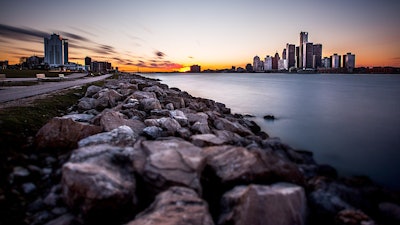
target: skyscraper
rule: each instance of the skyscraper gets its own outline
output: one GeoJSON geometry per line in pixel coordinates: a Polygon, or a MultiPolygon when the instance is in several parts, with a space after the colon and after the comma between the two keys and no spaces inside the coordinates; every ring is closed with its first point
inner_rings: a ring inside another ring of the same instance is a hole
{"type": "Polygon", "coordinates": [[[304,59],[306,60],[303,63],[303,68],[313,68],[313,46],[314,46],[312,42],[308,42],[303,46],[305,46],[305,50],[304,52],[305,54],[303,58],[304,59]]]}
{"type": "Polygon", "coordinates": [[[322,66],[322,44],[316,44],[314,45],[313,46],[313,68],[317,69],[318,68],[322,66]]]}
{"type": "Polygon", "coordinates": [[[306,44],[308,41],[308,32],[301,32],[300,35],[300,46],[299,44],[300,49],[299,54],[300,52],[299,59],[299,67],[302,68],[306,68],[306,54],[307,56],[306,48],[306,44]]]}
{"type": "Polygon", "coordinates": [[[51,38],[44,38],[44,49],[45,57],[44,62],[49,64],[51,66],[59,66],[68,63],[68,43],[67,39],[61,39],[63,38],[59,35],[53,33],[50,37],[51,38]]]}
{"type": "Polygon", "coordinates": [[[343,55],[343,67],[346,68],[347,72],[353,72],[353,71],[355,67],[355,55],[351,53],[347,53],[346,55],[343,55]]]}
{"type": "Polygon", "coordinates": [[[336,53],[330,57],[332,58],[331,62],[331,67],[334,68],[340,68],[341,66],[341,56],[336,53]]]}
{"type": "Polygon", "coordinates": [[[287,43],[286,48],[286,57],[288,65],[288,67],[289,69],[293,67],[295,67],[295,61],[296,63],[295,56],[295,45],[287,43]]]}
{"type": "Polygon", "coordinates": [[[273,70],[277,70],[278,68],[278,63],[280,59],[280,57],[277,51],[274,57],[273,56],[272,64],[272,68],[273,70]]]}
{"type": "Polygon", "coordinates": [[[261,61],[259,57],[260,56],[255,56],[253,59],[253,70],[256,72],[262,72],[263,70],[263,66],[261,61]]]}
{"type": "Polygon", "coordinates": [[[300,68],[301,67],[300,62],[300,57],[301,59],[300,54],[300,46],[298,46],[295,48],[296,58],[296,68],[300,68]]]}
{"type": "Polygon", "coordinates": [[[265,71],[269,71],[272,70],[272,66],[273,62],[272,64],[273,60],[273,57],[269,56],[268,54],[265,58],[264,65],[264,69],[265,71]]]}

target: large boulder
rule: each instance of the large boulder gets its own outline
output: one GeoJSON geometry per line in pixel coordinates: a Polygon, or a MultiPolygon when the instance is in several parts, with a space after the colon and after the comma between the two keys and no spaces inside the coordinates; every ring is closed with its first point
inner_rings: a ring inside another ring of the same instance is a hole
{"type": "Polygon", "coordinates": [[[224,140],[221,139],[216,136],[217,135],[211,134],[198,134],[200,135],[195,135],[191,136],[191,140],[194,145],[201,147],[217,145],[221,145],[225,143],[224,140]]]}
{"type": "Polygon", "coordinates": [[[78,147],[82,147],[92,145],[105,144],[109,144],[119,146],[133,146],[138,136],[138,134],[135,134],[131,128],[125,125],[123,125],[109,132],[106,132],[93,135],[83,139],[78,142],[78,147]]]}
{"type": "Polygon", "coordinates": [[[146,158],[145,162],[138,157],[133,157],[138,171],[143,177],[146,182],[156,193],[166,189],[172,186],[185,186],[194,189],[200,194],[202,190],[200,183],[200,176],[205,164],[205,159],[200,148],[186,141],[179,139],[169,139],[171,140],[153,141],[143,141],[140,147],[146,158]]]}
{"type": "Polygon", "coordinates": [[[94,108],[98,109],[111,108],[116,106],[121,99],[122,101],[123,96],[116,91],[112,89],[104,89],[94,95],[92,97],[96,99],[94,108]]]}
{"type": "Polygon", "coordinates": [[[196,192],[190,189],[182,187],[173,187],[159,194],[151,205],[143,212],[137,215],[135,219],[126,225],[141,225],[145,224],[160,225],[182,225],[186,224],[195,225],[214,225],[213,221],[208,211],[208,206],[206,202],[200,198],[198,196],[196,192]]]}
{"type": "Polygon", "coordinates": [[[232,122],[229,120],[221,117],[214,120],[214,125],[217,129],[221,130],[225,130],[236,133],[242,136],[252,135],[253,133],[247,128],[242,125],[238,122],[232,122]]]}
{"type": "Polygon", "coordinates": [[[203,151],[207,158],[207,165],[214,172],[218,179],[223,184],[247,184],[255,182],[262,183],[280,181],[284,181],[303,185],[305,181],[303,176],[297,166],[286,161],[271,153],[264,152],[261,150],[254,150],[250,151],[245,148],[228,145],[221,146],[216,146],[204,148],[203,151]]]}
{"type": "Polygon", "coordinates": [[[249,224],[256,225],[301,225],[306,224],[305,218],[307,209],[306,204],[306,200],[304,190],[301,186],[294,185],[289,183],[278,183],[270,186],[255,185],[243,186],[239,186],[228,192],[223,195],[221,202],[223,212],[219,220],[219,224],[245,225],[249,224]]]}
{"type": "Polygon", "coordinates": [[[136,204],[136,198],[135,194],[136,186],[133,164],[131,160],[131,156],[132,148],[124,148],[107,145],[95,145],[78,149],[73,152],[69,161],[62,168],[62,184],[63,194],[66,204],[73,209],[77,210],[82,214],[85,219],[97,221],[112,219],[125,212],[133,209],[136,204]]]}
{"type": "Polygon", "coordinates": [[[123,114],[119,112],[110,110],[104,110],[103,112],[94,119],[94,123],[100,125],[104,130],[105,131],[110,131],[124,125],[129,126],[136,134],[140,134],[145,127],[146,127],[143,122],[137,119],[129,119],[123,114]]]}
{"type": "Polygon", "coordinates": [[[36,137],[36,143],[38,148],[76,148],[78,141],[89,136],[102,132],[102,128],[99,126],[97,126],[86,123],[77,122],[70,118],[54,117],[37,132],[36,137]]]}

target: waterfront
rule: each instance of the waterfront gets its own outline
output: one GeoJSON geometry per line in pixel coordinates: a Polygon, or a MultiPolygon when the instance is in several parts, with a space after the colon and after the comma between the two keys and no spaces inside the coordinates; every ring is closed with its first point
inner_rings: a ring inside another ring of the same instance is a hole
{"type": "Polygon", "coordinates": [[[295,75],[289,74],[203,74],[150,74],[145,76],[160,79],[171,87],[177,87],[188,92],[194,96],[209,98],[226,104],[235,113],[255,115],[254,119],[270,136],[279,137],[294,148],[312,150],[318,163],[332,165],[339,170],[341,175],[367,175],[380,184],[400,190],[400,168],[398,164],[400,157],[400,76],[394,75],[370,75],[312,74],[295,75]],[[274,121],[265,121],[262,116],[271,114],[278,118],[274,121]]]}

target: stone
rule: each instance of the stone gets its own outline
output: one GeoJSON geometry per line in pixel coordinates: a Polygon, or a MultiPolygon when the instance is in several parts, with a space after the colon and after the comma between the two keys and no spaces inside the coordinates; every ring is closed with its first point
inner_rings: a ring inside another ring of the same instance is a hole
{"type": "Polygon", "coordinates": [[[69,114],[71,115],[66,115],[61,118],[70,118],[77,122],[84,122],[89,123],[94,116],[95,115],[87,114],[69,114]]]}
{"type": "Polygon", "coordinates": [[[172,140],[152,141],[144,141],[141,143],[141,147],[147,158],[144,164],[140,164],[144,167],[137,170],[143,177],[146,182],[155,189],[156,192],[160,190],[165,190],[172,186],[185,186],[193,189],[200,193],[201,193],[200,176],[205,165],[205,159],[200,148],[186,141],[178,139],[170,139],[172,140]]]}
{"type": "Polygon", "coordinates": [[[169,103],[165,105],[165,108],[168,110],[174,110],[175,109],[173,104],[171,103],[169,103]]]}
{"type": "Polygon", "coordinates": [[[149,126],[143,129],[143,134],[147,137],[151,139],[157,139],[157,138],[162,136],[162,131],[163,131],[160,127],[154,126],[149,126]]]}
{"type": "Polygon", "coordinates": [[[138,134],[135,134],[131,128],[125,125],[123,125],[109,132],[106,132],[97,134],[87,137],[83,139],[78,142],[78,147],[83,147],[91,145],[105,144],[109,144],[119,146],[133,146],[138,136],[138,134]]]}
{"type": "Polygon", "coordinates": [[[139,109],[144,110],[142,111],[150,112],[152,110],[158,109],[162,109],[161,105],[158,99],[152,98],[145,98],[140,100],[140,105],[139,109]]]}
{"type": "Polygon", "coordinates": [[[213,221],[209,213],[207,203],[199,197],[196,192],[190,189],[182,187],[172,187],[165,191],[159,194],[151,205],[144,211],[136,216],[135,220],[131,221],[126,225],[141,225],[145,224],[164,225],[181,225],[185,224],[196,225],[214,225],[213,221]]]}
{"type": "Polygon", "coordinates": [[[21,187],[23,191],[25,194],[30,194],[37,190],[37,189],[36,185],[30,182],[28,183],[21,184],[23,185],[21,187]]]}
{"type": "Polygon", "coordinates": [[[85,97],[89,97],[89,98],[96,94],[97,93],[102,90],[102,87],[97,86],[93,85],[92,85],[88,87],[85,94],[85,97]]]}
{"type": "Polygon", "coordinates": [[[194,145],[201,147],[203,147],[215,145],[220,145],[224,144],[224,140],[221,139],[216,136],[217,135],[211,134],[198,134],[200,135],[195,135],[191,136],[191,140],[194,145]]]}
{"type": "Polygon", "coordinates": [[[36,146],[39,148],[76,148],[78,141],[89,136],[102,132],[102,127],[85,123],[77,122],[70,118],[66,118],[54,117],[39,130],[36,135],[36,146]]]}
{"type": "Polygon", "coordinates": [[[301,225],[306,224],[305,217],[306,219],[307,205],[304,189],[300,186],[295,185],[288,183],[277,183],[269,186],[259,185],[239,186],[224,194],[221,201],[221,205],[223,212],[220,217],[218,224],[224,225],[226,224],[245,225],[249,224],[256,225],[301,225]]]}
{"type": "Polygon", "coordinates": [[[289,182],[301,185],[305,184],[304,177],[298,167],[293,164],[289,163],[282,159],[271,153],[264,152],[258,149],[250,151],[245,148],[228,145],[223,145],[221,146],[215,146],[203,148],[203,153],[207,158],[207,164],[215,173],[219,180],[223,184],[247,184],[257,182],[273,182],[282,181],[289,182]]]}
{"type": "Polygon", "coordinates": [[[103,113],[96,117],[96,119],[95,124],[99,124],[103,129],[105,131],[112,131],[112,130],[124,125],[128,126],[132,129],[135,134],[140,134],[145,127],[144,123],[142,121],[135,119],[129,119],[123,114],[119,112],[110,110],[104,110],[103,113]]]}
{"type": "Polygon", "coordinates": [[[71,214],[68,213],[46,223],[45,225],[68,225],[79,224],[76,220],[75,216],[71,214]]]}
{"type": "Polygon", "coordinates": [[[136,198],[135,194],[136,186],[136,181],[134,177],[133,163],[131,159],[132,148],[124,148],[107,145],[95,145],[77,149],[72,154],[69,161],[62,168],[62,189],[66,204],[73,209],[77,210],[88,220],[93,220],[100,221],[103,219],[115,219],[120,214],[126,210],[132,210],[136,204],[136,198]]]}
{"type": "Polygon", "coordinates": [[[87,97],[82,97],[84,98],[79,99],[78,106],[77,104],[78,109],[82,111],[89,110],[93,109],[94,108],[96,103],[96,99],[87,97]]]}
{"type": "Polygon", "coordinates": [[[171,110],[173,111],[169,111],[171,117],[177,121],[182,127],[183,125],[183,127],[188,125],[188,119],[182,111],[178,110],[171,110]]]}
{"type": "Polygon", "coordinates": [[[137,91],[132,94],[132,98],[138,99],[140,101],[142,99],[150,98],[155,99],[157,98],[155,93],[153,92],[137,91]]]}
{"type": "Polygon", "coordinates": [[[335,225],[376,225],[376,224],[370,217],[360,210],[347,209],[339,212],[336,216],[335,221],[335,225]]]}
{"type": "Polygon", "coordinates": [[[166,96],[166,94],[164,90],[158,86],[156,85],[153,86],[144,88],[143,87],[143,91],[148,92],[153,92],[155,93],[157,97],[162,97],[166,96]]]}
{"type": "Polygon", "coordinates": [[[225,130],[233,132],[238,134],[242,136],[253,135],[253,133],[248,129],[241,125],[240,123],[236,122],[232,122],[227,119],[223,118],[219,118],[215,120],[214,121],[214,125],[217,129],[221,130],[225,130]]]}
{"type": "Polygon", "coordinates": [[[210,134],[211,132],[210,127],[209,129],[208,123],[199,122],[195,122],[191,127],[191,130],[196,133],[203,134],[210,134]]]}
{"type": "Polygon", "coordinates": [[[94,96],[92,97],[96,99],[94,108],[98,109],[111,108],[116,106],[121,99],[122,101],[123,96],[116,91],[112,89],[104,89],[102,90],[94,95],[94,96]]]}
{"type": "Polygon", "coordinates": [[[160,127],[167,131],[172,135],[174,135],[181,127],[181,126],[175,119],[166,117],[162,117],[164,118],[157,119],[157,121],[160,125],[160,127]]]}
{"type": "Polygon", "coordinates": [[[28,177],[30,174],[29,170],[23,167],[18,166],[13,168],[13,172],[10,174],[14,177],[28,177]]]}

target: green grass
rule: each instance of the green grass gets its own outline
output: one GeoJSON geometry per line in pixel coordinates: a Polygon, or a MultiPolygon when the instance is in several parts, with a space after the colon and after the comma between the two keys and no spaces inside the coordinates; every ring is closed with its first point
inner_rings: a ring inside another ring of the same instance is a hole
{"type": "Polygon", "coordinates": [[[47,77],[58,77],[58,75],[59,73],[63,73],[65,75],[71,74],[71,72],[50,72],[45,70],[16,70],[7,69],[3,70],[0,70],[0,74],[6,74],[6,77],[9,78],[36,78],[36,74],[40,73],[44,73],[46,76],[47,77]]]}

